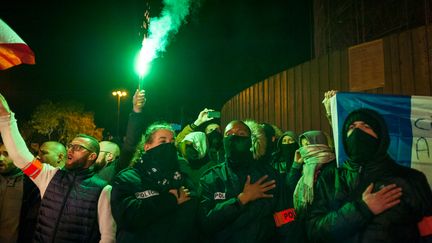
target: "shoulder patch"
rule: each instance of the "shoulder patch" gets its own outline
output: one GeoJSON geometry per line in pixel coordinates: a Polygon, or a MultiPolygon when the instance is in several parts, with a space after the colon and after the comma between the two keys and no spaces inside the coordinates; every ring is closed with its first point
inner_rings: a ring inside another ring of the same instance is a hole
{"type": "Polygon", "coordinates": [[[137,192],[135,194],[136,198],[139,199],[143,199],[159,195],[159,192],[151,190],[145,190],[147,191],[137,192]]]}
{"type": "Polygon", "coordinates": [[[222,200],[226,199],[226,193],[220,192],[215,192],[214,195],[214,199],[217,200],[222,200]]]}

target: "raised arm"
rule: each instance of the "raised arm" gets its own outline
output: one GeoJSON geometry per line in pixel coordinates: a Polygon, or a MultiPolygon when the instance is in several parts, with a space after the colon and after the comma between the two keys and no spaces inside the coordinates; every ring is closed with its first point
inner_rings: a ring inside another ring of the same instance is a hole
{"type": "Polygon", "coordinates": [[[326,116],[329,122],[330,126],[332,126],[331,110],[330,99],[334,96],[336,95],[337,91],[335,90],[331,90],[324,93],[324,98],[322,102],[324,106],[326,112],[326,116]]]}
{"type": "Polygon", "coordinates": [[[142,111],[144,107],[146,101],[145,94],[145,90],[136,90],[136,91],[133,97],[133,112],[129,116],[125,139],[120,156],[119,161],[116,165],[116,173],[128,166],[132,158],[138,144],[140,142],[141,136],[144,130],[144,117],[142,111]]]}
{"type": "Polygon", "coordinates": [[[196,130],[198,126],[199,126],[205,122],[214,119],[208,117],[208,112],[214,110],[205,108],[205,109],[200,112],[197,118],[193,123],[186,126],[184,128],[176,137],[175,142],[176,146],[183,140],[186,135],[196,130]]]}
{"type": "Polygon", "coordinates": [[[35,182],[39,189],[42,197],[50,180],[58,169],[55,168],[47,164],[43,164],[34,157],[27,147],[24,140],[19,132],[16,119],[11,111],[5,98],[0,93],[0,132],[5,146],[9,154],[15,165],[20,169],[35,182]]]}

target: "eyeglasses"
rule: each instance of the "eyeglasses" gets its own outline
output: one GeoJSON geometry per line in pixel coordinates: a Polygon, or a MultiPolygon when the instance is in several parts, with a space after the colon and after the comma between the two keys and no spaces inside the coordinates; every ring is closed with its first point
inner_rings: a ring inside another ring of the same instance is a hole
{"type": "Polygon", "coordinates": [[[84,146],[79,144],[68,144],[67,147],[68,151],[70,149],[75,152],[76,151],[83,151],[84,149],[90,151],[88,152],[92,152],[93,151],[84,146]]]}

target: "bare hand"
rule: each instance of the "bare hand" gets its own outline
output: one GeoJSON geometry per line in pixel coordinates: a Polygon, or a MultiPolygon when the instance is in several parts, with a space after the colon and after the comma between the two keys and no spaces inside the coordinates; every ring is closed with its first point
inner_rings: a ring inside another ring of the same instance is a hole
{"type": "Polygon", "coordinates": [[[145,95],[145,91],[143,90],[139,90],[137,89],[133,97],[133,111],[136,113],[140,113],[142,110],[145,104],[146,100],[145,95]]]}
{"type": "Polygon", "coordinates": [[[330,99],[334,96],[336,95],[337,91],[333,90],[331,90],[324,93],[324,98],[322,102],[324,105],[326,112],[327,115],[329,115],[331,114],[330,99]]]}
{"type": "Polygon", "coordinates": [[[394,206],[400,203],[400,198],[402,195],[402,189],[394,184],[389,185],[384,187],[377,192],[372,194],[373,186],[372,182],[366,189],[363,193],[362,198],[374,215],[377,215],[394,206]]]}
{"type": "Polygon", "coordinates": [[[0,116],[6,116],[10,115],[11,112],[7,102],[3,95],[1,93],[0,95],[0,116]]]}
{"type": "Polygon", "coordinates": [[[294,158],[294,162],[300,164],[304,163],[304,159],[302,158],[299,150],[296,150],[294,158]]]}
{"type": "Polygon", "coordinates": [[[238,199],[239,199],[242,205],[244,205],[248,203],[249,202],[254,201],[261,198],[271,198],[274,196],[271,194],[266,194],[266,192],[276,187],[275,180],[264,182],[268,177],[267,175],[263,176],[259,180],[252,184],[250,182],[251,178],[248,174],[246,182],[244,186],[243,192],[238,195],[238,199]]]}
{"type": "Polygon", "coordinates": [[[206,108],[200,112],[197,118],[194,123],[194,125],[198,126],[205,122],[210,120],[214,118],[209,118],[208,116],[208,112],[211,111],[215,111],[212,109],[208,109],[206,108]]]}
{"type": "Polygon", "coordinates": [[[177,204],[179,205],[189,200],[190,200],[190,193],[188,189],[184,187],[182,187],[178,190],[176,189],[172,189],[168,191],[173,194],[177,199],[177,204]]]}

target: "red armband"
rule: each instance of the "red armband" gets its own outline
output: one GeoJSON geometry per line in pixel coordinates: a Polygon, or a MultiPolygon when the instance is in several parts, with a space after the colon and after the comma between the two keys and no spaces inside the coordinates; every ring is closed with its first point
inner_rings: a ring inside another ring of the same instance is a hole
{"type": "Polygon", "coordinates": [[[283,225],[295,220],[296,213],[294,208],[290,208],[276,213],[275,212],[273,216],[277,227],[281,227],[283,225]]]}
{"type": "Polygon", "coordinates": [[[424,217],[418,224],[418,228],[421,236],[427,236],[432,235],[432,216],[426,216],[428,217],[424,217]]]}
{"type": "Polygon", "coordinates": [[[34,179],[38,176],[41,171],[43,167],[43,164],[36,158],[24,169],[23,170],[24,174],[25,174],[31,178],[34,179]]]}

